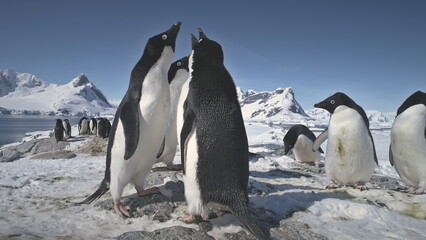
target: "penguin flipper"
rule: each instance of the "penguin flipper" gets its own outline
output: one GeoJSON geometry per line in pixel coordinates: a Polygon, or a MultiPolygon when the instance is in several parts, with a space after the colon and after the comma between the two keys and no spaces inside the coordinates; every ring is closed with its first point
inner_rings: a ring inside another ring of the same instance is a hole
{"type": "Polygon", "coordinates": [[[88,204],[98,199],[107,192],[108,192],[109,188],[109,183],[108,179],[105,178],[101,183],[100,187],[90,196],[81,202],[77,203],[78,204],[88,204]]]}
{"type": "Polygon", "coordinates": [[[122,123],[124,131],[125,141],[125,150],[124,159],[127,160],[134,154],[138,145],[139,139],[139,118],[138,101],[134,100],[128,100],[123,104],[120,114],[120,119],[122,123]]]}
{"type": "Polygon", "coordinates": [[[187,144],[188,137],[193,129],[193,126],[195,118],[195,113],[192,109],[188,107],[187,101],[185,101],[184,106],[184,122],[182,128],[180,137],[181,139],[181,147],[180,145],[181,153],[181,162],[183,170],[184,175],[185,173],[185,159],[186,155],[185,148],[187,144]]]}
{"type": "Polygon", "coordinates": [[[375,163],[378,165],[378,161],[375,147],[374,141],[370,130],[368,128],[367,130],[369,135],[371,139],[373,147],[373,155],[375,163]]]}
{"type": "Polygon", "coordinates": [[[159,151],[156,156],[157,159],[161,157],[164,151],[165,147],[165,143],[166,137],[164,136],[162,143],[160,147],[159,151]]]}
{"type": "Polygon", "coordinates": [[[314,152],[319,151],[322,153],[324,153],[320,147],[323,142],[328,138],[328,128],[324,130],[316,139],[313,144],[313,150],[314,152]]]}
{"type": "Polygon", "coordinates": [[[390,143],[389,148],[389,161],[392,166],[394,166],[394,162],[392,150],[391,145],[390,143]]]}

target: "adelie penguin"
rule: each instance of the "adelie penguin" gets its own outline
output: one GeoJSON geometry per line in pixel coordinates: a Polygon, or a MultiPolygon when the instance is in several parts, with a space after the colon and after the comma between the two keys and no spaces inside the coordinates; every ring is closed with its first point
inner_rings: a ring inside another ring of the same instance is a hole
{"type": "Polygon", "coordinates": [[[71,126],[68,119],[64,119],[63,121],[64,135],[65,139],[72,138],[71,133],[71,126]]]}
{"type": "Polygon", "coordinates": [[[170,118],[168,128],[159,152],[157,155],[157,162],[162,162],[166,164],[168,169],[174,170],[178,170],[181,168],[172,164],[175,156],[176,151],[178,142],[178,133],[180,134],[177,129],[177,117],[178,105],[182,86],[188,78],[188,57],[184,57],[171,64],[168,74],[168,78],[170,90],[170,118]]]}
{"type": "Polygon", "coordinates": [[[56,142],[61,141],[64,139],[64,129],[63,124],[61,119],[56,119],[56,125],[54,129],[54,134],[56,142]]]}
{"type": "Polygon", "coordinates": [[[422,194],[426,189],[426,93],[419,91],[417,91],[407,98],[399,108],[391,130],[391,142],[389,150],[389,156],[390,162],[395,168],[404,183],[409,186],[408,193],[417,194],[422,194]]]}
{"type": "Polygon", "coordinates": [[[87,117],[82,117],[79,121],[78,127],[79,135],[84,135],[89,133],[90,132],[89,128],[89,124],[88,119],[87,117]]]}
{"type": "Polygon", "coordinates": [[[307,127],[304,125],[298,124],[292,126],[287,132],[283,140],[284,142],[284,154],[287,155],[291,149],[293,149],[296,160],[300,162],[307,163],[315,163],[315,166],[319,167],[321,153],[324,153],[320,147],[318,151],[313,151],[313,144],[316,139],[315,134],[307,127]]]}
{"type": "Polygon", "coordinates": [[[368,182],[374,172],[374,166],[378,163],[373,139],[369,127],[369,122],[364,110],[344,93],[338,92],[321,102],[314,105],[315,107],[324,109],[331,113],[328,129],[319,135],[314,143],[314,150],[317,150],[320,145],[328,138],[326,155],[325,156],[325,171],[330,180],[326,188],[336,188],[340,187],[337,182],[345,184],[355,184],[355,187],[361,190],[368,190],[364,183],[368,182]]]}
{"type": "Polygon", "coordinates": [[[89,123],[89,131],[87,131],[91,134],[96,135],[97,133],[97,122],[96,118],[90,118],[89,123]]]}
{"type": "Polygon", "coordinates": [[[148,189],[143,189],[146,178],[155,162],[159,147],[165,135],[170,115],[170,94],[167,74],[173,58],[176,38],[182,23],[178,22],[168,30],[149,39],[146,45],[142,56],[131,73],[129,87],[118,108],[113,121],[107,148],[105,176],[98,190],[80,203],[89,203],[97,199],[110,190],[113,200],[115,210],[120,216],[130,217],[129,207],[122,204],[120,200],[125,186],[130,183],[135,186],[137,193],[141,196],[153,193],[158,193],[158,189],[154,188],[148,189]]]}
{"type": "Polygon", "coordinates": [[[188,206],[187,211],[189,215],[180,219],[188,223],[196,221],[198,215],[206,219],[209,212],[208,203],[217,204],[230,210],[237,218],[243,226],[260,239],[269,239],[261,230],[254,221],[248,209],[248,196],[249,160],[248,143],[245,129],[234,83],[223,62],[224,58],[222,48],[217,42],[211,40],[199,29],[199,37],[198,41],[192,34],[192,49],[189,59],[190,78],[189,89],[184,107],[184,121],[181,133],[181,158],[184,176],[185,195],[188,206]]]}

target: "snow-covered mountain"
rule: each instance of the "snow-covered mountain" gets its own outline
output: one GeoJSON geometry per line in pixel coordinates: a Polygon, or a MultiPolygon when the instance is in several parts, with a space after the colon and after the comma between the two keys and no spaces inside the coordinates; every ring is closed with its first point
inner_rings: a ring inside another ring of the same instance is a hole
{"type": "Polygon", "coordinates": [[[43,115],[47,114],[52,115],[95,115],[114,112],[115,110],[102,93],[94,84],[89,81],[86,75],[80,74],[70,82],[64,85],[51,84],[46,82],[31,74],[25,73],[18,73],[12,70],[0,70],[0,113],[25,114],[39,114],[43,115]]]}
{"type": "MultiPolygon", "coordinates": [[[[244,90],[238,87],[237,88],[237,92],[244,120],[248,121],[267,122],[278,124],[286,124],[303,123],[311,127],[327,127],[330,115],[326,110],[317,108],[304,110],[295,98],[295,93],[291,87],[285,88],[279,88],[272,92],[264,91],[259,93],[253,90],[244,90]]],[[[373,110],[365,110],[370,123],[370,128],[377,129],[390,128],[395,117],[395,113],[384,113],[373,110]]]]}
{"type": "Polygon", "coordinates": [[[250,121],[262,121],[281,122],[288,121],[292,122],[309,119],[311,119],[296,100],[294,91],[290,87],[283,89],[284,88],[279,88],[271,92],[264,91],[259,93],[252,90],[245,91],[238,87],[237,88],[237,92],[244,119],[250,121]]]}

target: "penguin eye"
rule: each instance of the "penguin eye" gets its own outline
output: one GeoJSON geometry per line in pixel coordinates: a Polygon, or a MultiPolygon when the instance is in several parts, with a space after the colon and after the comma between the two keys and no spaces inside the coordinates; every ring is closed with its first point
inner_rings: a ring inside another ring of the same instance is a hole
{"type": "Polygon", "coordinates": [[[199,39],[198,42],[199,43],[204,39],[199,39]]]}
{"type": "Polygon", "coordinates": [[[181,62],[177,62],[177,66],[181,66],[181,62]]]}
{"type": "Polygon", "coordinates": [[[162,39],[165,40],[167,39],[167,35],[165,33],[163,36],[162,34],[162,39]]]}
{"type": "Polygon", "coordinates": [[[335,100],[331,100],[330,102],[331,104],[335,104],[335,100]]]}

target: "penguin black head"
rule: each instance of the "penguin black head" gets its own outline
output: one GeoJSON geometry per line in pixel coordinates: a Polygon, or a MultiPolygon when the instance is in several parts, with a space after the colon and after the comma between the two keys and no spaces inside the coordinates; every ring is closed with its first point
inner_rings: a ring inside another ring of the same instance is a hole
{"type": "Polygon", "coordinates": [[[342,105],[353,108],[358,105],[352,100],[352,99],[345,94],[340,92],[338,92],[333,95],[322,101],[314,105],[314,107],[318,108],[322,108],[333,114],[335,110],[337,107],[342,105]]]}
{"type": "Polygon", "coordinates": [[[62,126],[62,120],[60,119],[56,119],[56,126],[62,126]]]}
{"type": "Polygon", "coordinates": [[[177,23],[173,25],[166,31],[150,38],[147,43],[145,49],[144,54],[150,55],[154,55],[162,52],[164,46],[171,46],[174,52],[175,50],[175,43],[178,33],[180,29],[181,22],[177,22],[177,23]]]}
{"type": "Polygon", "coordinates": [[[297,135],[296,131],[293,131],[290,129],[285,136],[283,140],[284,144],[284,155],[288,155],[289,151],[292,149],[293,149],[298,137],[298,133],[297,135]]]}
{"type": "Polygon", "coordinates": [[[218,63],[223,64],[223,58],[224,60],[223,51],[221,45],[214,41],[209,39],[206,35],[202,30],[201,28],[198,29],[199,35],[199,39],[197,40],[195,36],[191,34],[192,45],[193,55],[194,62],[201,62],[218,63]]]}
{"type": "Polygon", "coordinates": [[[168,72],[168,77],[169,85],[175,77],[176,74],[179,69],[186,69],[186,71],[189,71],[188,66],[188,57],[186,56],[172,63],[168,72]]]}
{"type": "Polygon", "coordinates": [[[417,91],[408,97],[398,109],[397,112],[397,116],[413,105],[422,104],[426,106],[426,93],[425,93],[421,91],[417,91]]]}

